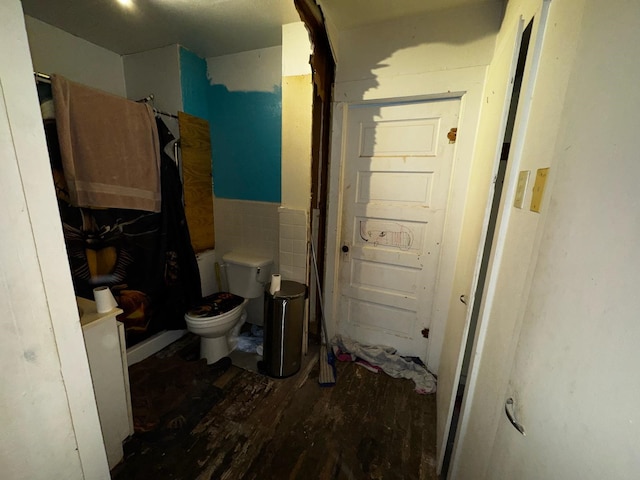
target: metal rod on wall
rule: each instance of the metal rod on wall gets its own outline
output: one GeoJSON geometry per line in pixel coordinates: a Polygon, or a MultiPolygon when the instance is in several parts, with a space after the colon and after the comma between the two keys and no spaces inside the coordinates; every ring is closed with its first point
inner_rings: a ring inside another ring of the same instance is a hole
{"type": "Polygon", "coordinates": [[[50,75],[39,72],[34,72],[34,75],[36,79],[36,81],[40,80],[42,81],[49,82],[52,80],[51,79],[50,75]]]}
{"type": "MultiPolygon", "coordinates": [[[[34,76],[36,79],[36,81],[43,81],[49,83],[51,82],[51,76],[40,72],[34,72],[34,76]]],[[[176,119],[178,119],[178,116],[174,114],[166,112],[153,108],[155,114],[162,115],[176,119]]],[[[153,107],[154,94],[149,95],[143,99],[137,101],[139,102],[151,102],[153,107]]]]}
{"type": "Polygon", "coordinates": [[[151,103],[154,113],[170,117],[171,118],[178,119],[177,115],[166,112],[156,109],[153,105],[154,98],[154,94],[152,93],[146,97],[136,101],[139,103],[151,103]]]}

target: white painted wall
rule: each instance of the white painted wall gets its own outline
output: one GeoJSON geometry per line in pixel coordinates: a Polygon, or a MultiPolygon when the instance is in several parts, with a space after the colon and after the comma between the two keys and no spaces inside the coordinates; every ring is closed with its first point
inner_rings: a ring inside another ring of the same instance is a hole
{"type": "Polygon", "coordinates": [[[338,50],[339,60],[336,72],[336,82],[340,83],[371,79],[371,95],[375,95],[375,87],[395,82],[393,77],[488,65],[492,57],[501,11],[500,4],[482,5],[452,9],[339,32],[338,50]]]}
{"type": "Polygon", "coordinates": [[[540,229],[540,244],[507,393],[517,399],[518,413],[527,430],[527,438],[520,438],[503,419],[500,423],[488,469],[494,479],[575,478],[590,480],[605,478],[628,480],[639,478],[640,416],[637,409],[640,390],[637,368],[640,363],[637,295],[640,261],[637,241],[640,230],[640,198],[636,180],[640,172],[637,160],[640,140],[635,132],[640,115],[640,94],[637,83],[640,67],[633,57],[639,38],[640,5],[636,2],[600,2],[588,0],[576,19],[576,10],[559,7],[552,21],[572,23],[578,28],[576,60],[571,67],[557,141],[549,162],[555,178],[545,205],[547,211],[540,229]],[[625,72],[621,75],[609,75],[613,71],[625,72]]]}
{"type": "Polygon", "coordinates": [[[283,25],[282,36],[283,40],[282,51],[282,147],[281,202],[284,207],[308,212],[310,207],[311,185],[312,98],[313,89],[310,63],[311,46],[307,30],[302,22],[283,25]]]}
{"type": "MultiPolygon", "coordinates": [[[[638,24],[640,6],[633,2],[602,3],[590,0],[571,2],[552,1],[521,159],[518,170],[550,167],[550,177],[541,214],[505,206],[509,212],[504,249],[495,272],[495,292],[478,341],[484,348],[471,367],[477,374],[476,394],[465,401],[466,424],[457,441],[452,478],[467,479],[611,478],[636,479],[640,466],[637,453],[640,437],[637,410],[640,387],[635,369],[640,362],[636,339],[640,337],[636,301],[640,255],[636,246],[640,227],[637,214],[640,203],[635,180],[640,172],[636,159],[640,141],[635,133],[640,109],[640,94],[635,81],[640,71],[633,52],[640,39],[638,24]],[[504,404],[507,397],[515,398],[517,415],[528,433],[524,438],[505,419],[504,404]],[[508,316],[516,320],[507,331],[501,327],[508,316]],[[495,351],[507,352],[497,359],[495,351]]],[[[539,7],[536,1],[509,2],[508,24],[539,7]]],[[[531,184],[524,201],[528,207],[531,196],[531,184]]]]}
{"type": "Polygon", "coordinates": [[[329,40],[331,50],[334,60],[336,64],[340,62],[339,51],[339,30],[336,25],[332,16],[330,9],[326,9],[325,0],[318,0],[316,3],[319,5],[323,14],[325,26],[329,40]]]}
{"type": "Polygon", "coordinates": [[[3,478],[21,479],[77,478],[108,479],[109,475],[99,422],[57,207],[33,76],[22,9],[19,0],[0,1],[0,17],[4,20],[0,33],[0,158],[0,200],[3,206],[0,259],[0,292],[2,343],[0,358],[3,368],[3,386],[0,390],[0,462],[3,478]]]}
{"type": "Polygon", "coordinates": [[[310,58],[312,52],[312,48],[307,29],[303,22],[289,23],[282,26],[282,76],[311,75],[310,58]]]}
{"type": "MultiPolygon", "coordinates": [[[[494,3],[459,9],[453,9],[340,32],[338,42],[331,42],[339,48],[334,97],[335,101],[330,180],[330,188],[327,255],[328,263],[326,290],[329,329],[334,333],[337,319],[335,314],[337,273],[335,262],[338,257],[340,213],[339,185],[343,114],[349,102],[377,101],[398,98],[433,98],[445,96],[457,96],[462,98],[462,109],[444,238],[440,264],[440,273],[431,321],[431,331],[426,354],[428,367],[437,373],[451,296],[459,296],[462,292],[453,292],[452,288],[461,229],[466,193],[469,188],[486,72],[493,53],[502,13],[500,5],[494,3]]],[[[485,205],[467,205],[483,217],[485,205]]]]}
{"type": "Polygon", "coordinates": [[[282,26],[282,124],[281,197],[279,243],[280,274],[287,279],[307,284],[307,251],[309,216],[311,194],[312,130],[313,104],[313,81],[309,62],[312,49],[308,33],[304,23],[298,22],[282,26]]]}
{"type": "Polygon", "coordinates": [[[272,92],[281,85],[282,67],[282,47],[278,46],[216,57],[206,58],[209,81],[213,85],[223,84],[230,91],[249,91],[272,92]]]}
{"type": "Polygon", "coordinates": [[[121,56],[31,17],[25,16],[32,61],[35,71],[48,74],[58,73],[74,81],[121,96],[126,97],[126,91],[123,65],[121,56]]]}
{"type": "MultiPolygon", "coordinates": [[[[122,56],[126,85],[127,97],[132,100],[138,100],[154,94],[153,106],[159,110],[177,115],[178,110],[182,112],[183,108],[180,73],[179,45],[175,44],[148,51],[122,56]]],[[[162,118],[171,130],[175,138],[179,137],[178,121],[165,116],[162,118]]]]}

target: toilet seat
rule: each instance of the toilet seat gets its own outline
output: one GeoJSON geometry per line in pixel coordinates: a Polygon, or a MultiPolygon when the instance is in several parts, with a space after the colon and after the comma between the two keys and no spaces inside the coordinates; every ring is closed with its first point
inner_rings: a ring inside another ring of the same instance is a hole
{"type": "Polygon", "coordinates": [[[238,313],[242,310],[247,301],[242,297],[226,292],[217,292],[204,298],[185,313],[185,319],[196,324],[201,324],[213,321],[218,322],[223,322],[232,317],[237,317],[238,313]]]}

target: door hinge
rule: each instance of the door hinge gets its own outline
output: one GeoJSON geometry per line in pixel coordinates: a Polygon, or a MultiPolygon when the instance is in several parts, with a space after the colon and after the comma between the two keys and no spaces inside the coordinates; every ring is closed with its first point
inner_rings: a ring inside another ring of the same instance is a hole
{"type": "Polygon", "coordinates": [[[457,134],[457,128],[451,128],[447,135],[448,140],[449,138],[449,143],[452,144],[456,142],[457,134]]]}

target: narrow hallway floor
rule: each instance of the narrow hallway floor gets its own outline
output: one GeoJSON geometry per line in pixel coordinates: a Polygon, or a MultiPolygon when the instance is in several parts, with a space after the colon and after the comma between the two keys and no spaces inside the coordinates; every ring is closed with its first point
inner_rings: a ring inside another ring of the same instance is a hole
{"type": "Polygon", "coordinates": [[[435,395],[420,395],[414,392],[412,381],[392,378],[383,373],[375,374],[353,363],[339,363],[336,386],[321,388],[317,382],[319,370],[317,350],[308,355],[299,373],[287,379],[274,379],[232,366],[213,382],[222,392],[222,398],[208,411],[191,431],[162,446],[162,455],[150,455],[146,460],[144,449],[135,454],[138,458],[127,457],[112,473],[116,479],[181,479],[185,480],[234,479],[435,479],[435,430],[436,414],[435,395]],[[135,461],[135,468],[128,468],[135,461]]]}

